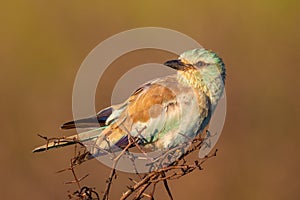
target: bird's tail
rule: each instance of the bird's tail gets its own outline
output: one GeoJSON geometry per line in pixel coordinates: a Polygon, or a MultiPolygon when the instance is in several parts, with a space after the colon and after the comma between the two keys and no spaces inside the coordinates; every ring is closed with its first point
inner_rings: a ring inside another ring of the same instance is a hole
{"type": "Polygon", "coordinates": [[[78,143],[92,142],[96,140],[101,134],[103,128],[99,128],[97,129],[92,130],[84,132],[83,132],[77,135],[73,135],[68,137],[62,138],[49,139],[45,138],[47,140],[47,144],[44,145],[36,148],[31,152],[41,152],[52,149],[59,148],[71,145],[78,143]]]}

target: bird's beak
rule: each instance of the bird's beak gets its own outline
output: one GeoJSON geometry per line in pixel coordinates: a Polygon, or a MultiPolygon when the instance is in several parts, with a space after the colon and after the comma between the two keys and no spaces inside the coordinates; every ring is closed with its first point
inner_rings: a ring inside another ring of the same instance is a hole
{"type": "Polygon", "coordinates": [[[167,61],[163,64],[174,69],[178,70],[182,70],[184,68],[185,64],[180,60],[171,60],[167,61]]]}

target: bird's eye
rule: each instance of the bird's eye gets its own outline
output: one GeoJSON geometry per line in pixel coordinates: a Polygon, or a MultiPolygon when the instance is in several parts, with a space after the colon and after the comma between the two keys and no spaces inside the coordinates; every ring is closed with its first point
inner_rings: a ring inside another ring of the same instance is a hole
{"type": "Polygon", "coordinates": [[[201,61],[198,61],[195,65],[198,67],[208,66],[209,64],[205,62],[201,61]]]}

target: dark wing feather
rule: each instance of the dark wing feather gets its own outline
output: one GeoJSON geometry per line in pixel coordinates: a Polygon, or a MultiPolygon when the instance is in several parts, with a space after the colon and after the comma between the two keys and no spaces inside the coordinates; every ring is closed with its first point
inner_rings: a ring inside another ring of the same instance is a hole
{"type": "Polygon", "coordinates": [[[112,113],[112,109],[113,108],[109,107],[102,110],[95,116],[90,117],[73,121],[68,122],[64,123],[61,127],[61,129],[73,129],[77,127],[78,128],[90,128],[99,127],[105,126],[105,123],[107,119],[111,114],[112,113]]]}

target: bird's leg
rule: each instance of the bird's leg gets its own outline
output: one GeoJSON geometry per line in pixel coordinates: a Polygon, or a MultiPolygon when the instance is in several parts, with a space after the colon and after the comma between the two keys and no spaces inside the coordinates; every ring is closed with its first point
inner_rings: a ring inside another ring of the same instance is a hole
{"type": "Polygon", "coordinates": [[[208,138],[207,137],[204,141],[204,143],[203,143],[205,146],[203,150],[207,148],[211,148],[211,140],[208,138]]]}
{"type": "Polygon", "coordinates": [[[206,135],[203,142],[205,146],[203,150],[207,148],[211,148],[212,147],[211,142],[211,138],[216,136],[218,134],[216,133],[212,135],[210,131],[208,130],[206,130],[206,135]]]}

